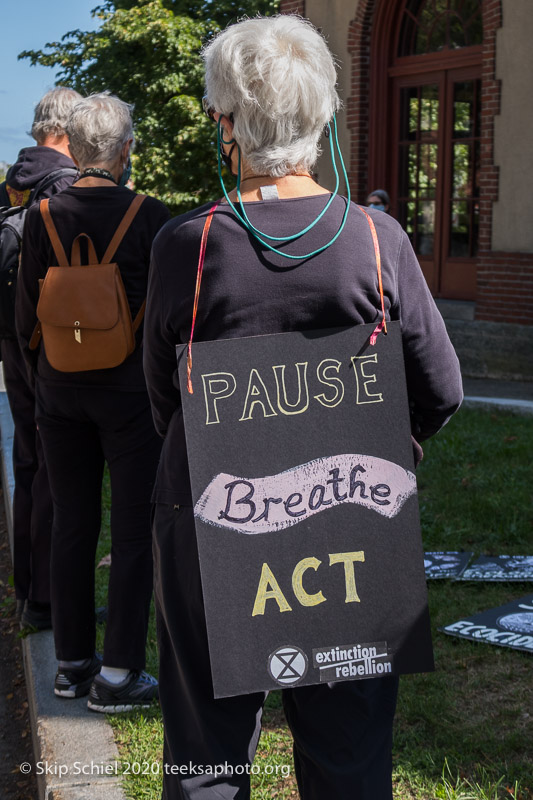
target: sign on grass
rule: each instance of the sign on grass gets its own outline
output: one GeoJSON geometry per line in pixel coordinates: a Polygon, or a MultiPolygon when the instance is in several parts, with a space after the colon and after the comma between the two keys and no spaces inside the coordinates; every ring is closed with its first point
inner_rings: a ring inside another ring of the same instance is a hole
{"type": "Polygon", "coordinates": [[[501,555],[499,556],[481,556],[464,571],[460,579],[471,581],[485,581],[489,582],[496,581],[533,581],[533,556],[517,556],[501,555]]]}
{"type": "Polygon", "coordinates": [[[431,579],[456,578],[460,576],[470,560],[473,554],[472,552],[454,551],[440,552],[424,552],[424,562],[426,578],[431,579]]]}
{"type": "Polygon", "coordinates": [[[368,345],[372,325],[332,331],[281,334],[192,344],[194,394],[187,393],[184,347],[177,347],[189,463],[215,696],[220,697],[274,688],[429,670],[433,667],[423,559],[399,323],[391,323],[388,336],[380,335],[375,346],[368,345]]]}
{"type": "Polygon", "coordinates": [[[490,609],[473,616],[462,619],[452,624],[438,629],[447,634],[457,636],[475,641],[482,641],[492,644],[533,653],[533,594],[499,607],[490,609]]]}

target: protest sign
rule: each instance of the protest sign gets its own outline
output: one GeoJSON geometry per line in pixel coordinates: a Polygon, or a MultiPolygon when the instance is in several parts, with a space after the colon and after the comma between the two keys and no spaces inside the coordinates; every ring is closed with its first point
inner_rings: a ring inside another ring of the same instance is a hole
{"type": "Polygon", "coordinates": [[[482,641],[492,644],[533,653],[533,594],[500,607],[492,608],[470,617],[464,618],[454,623],[438,629],[444,633],[469,639],[473,641],[482,641]]]}
{"type": "Polygon", "coordinates": [[[502,555],[498,556],[481,556],[466,569],[460,577],[461,580],[470,581],[483,581],[487,582],[500,581],[533,581],[533,556],[517,556],[502,555]]]}
{"type": "Polygon", "coordinates": [[[374,326],[335,330],[279,334],[193,344],[192,395],[187,390],[185,347],[177,348],[185,428],[215,696],[220,697],[274,688],[429,670],[433,667],[422,548],[399,323],[390,323],[388,336],[380,335],[375,345],[368,344],[374,326]]]}
{"type": "Polygon", "coordinates": [[[454,551],[449,551],[445,552],[440,551],[436,552],[424,552],[424,559],[425,572],[427,580],[428,579],[458,578],[466,567],[473,554],[472,552],[454,551]]]}

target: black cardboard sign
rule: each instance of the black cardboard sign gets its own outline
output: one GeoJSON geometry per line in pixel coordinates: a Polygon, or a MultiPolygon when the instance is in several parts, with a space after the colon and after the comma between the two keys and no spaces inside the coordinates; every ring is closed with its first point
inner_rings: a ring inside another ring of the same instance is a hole
{"type": "Polygon", "coordinates": [[[399,323],[391,323],[388,336],[380,335],[375,346],[368,345],[372,326],[196,343],[192,345],[194,394],[187,393],[185,347],[177,347],[189,463],[215,695],[221,697],[275,688],[433,669],[425,579],[399,323]]]}
{"type": "Polygon", "coordinates": [[[470,617],[464,618],[439,630],[450,635],[457,636],[475,641],[481,641],[496,645],[533,653],[533,595],[529,595],[500,607],[492,608],[470,617]]]}
{"type": "Polygon", "coordinates": [[[473,554],[472,552],[454,551],[424,552],[424,562],[426,578],[431,579],[457,578],[462,574],[473,554]]]}
{"type": "Polygon", "coordinates": [[[499,556],[481,556],[466,569],[460,577],[461,580],[470,581],[498,582],[513,581],[525,582],[526,581],[533,581],[533,556],[517,556],[501,555],[499,556]]]}

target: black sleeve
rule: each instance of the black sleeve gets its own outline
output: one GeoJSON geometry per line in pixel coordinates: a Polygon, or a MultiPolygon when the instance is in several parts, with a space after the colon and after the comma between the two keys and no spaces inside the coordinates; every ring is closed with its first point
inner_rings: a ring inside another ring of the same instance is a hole
{"type": "Polygon", "coordinates": [[[449,338],[441,315],[431,295],[408,237],[404,232],[399,252],[397,273],[399,306],[408,393],[411,409],[413,435],[419,441],[426,439],[443,427],[460,405],[463,399],[462,382],[459,362],[449,338]]]}
{"type": "Polygon", "coordinates": [[[10,206],[10,200],[6,188],[6,181],[3,181],[0,185],[0,206],[10,206]]]}
{"type": "Polygon", "coordinates": [[[38,350],[31,351],[28,346],[37,322],[36,310],[39,294],[39,279],[45,276],[48,268],[51,246],[43,224],[38,204],[28,210],[25,221],[22,243],[20,267],[18,274],[15,310],[16,329],[23,354],[26,360],[33,369],[36,365],[38,350]]]}
{"type": "Polygon", "coordinates": [[[144,331],[143,363],[148,392],[150,398],[155,427],[160,436],[165,436],[174,413],[181,405],[175,349],[177,341],[176,334],[171,330],[165,307],[165,295],[157,261],[157,239],[153,250],[149,276],[144,331]]]}

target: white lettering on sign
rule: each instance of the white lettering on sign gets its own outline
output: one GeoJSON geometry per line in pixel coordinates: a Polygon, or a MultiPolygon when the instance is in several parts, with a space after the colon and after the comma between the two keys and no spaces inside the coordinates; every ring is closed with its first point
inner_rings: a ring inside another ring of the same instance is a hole
{"type": "Polygon", "coordinates": [[[359,644],[313,649],[313,665],[320,670],[320,681],[346,680],[379,675],[391,674],[393,670],[392,657],[388,652],[386,641],[370,644],[359,644]]]}
{"type": "MultiPolygon", "coordinates": [[[[247,383],[241,381],[238,387],[236,376],[229,372],[219,372],[202,374],[204,401],[206,414],[205,421],[206,425],[228,421],[228,414],[226,408],[225,419],[221,420],[220,409],[223,401],[231,397],[237,392],[241,412],[237,419],[242,422],[258,417],[268,418],[283,415],[299,415],[309,410],[311,397],[326,408],[334,408],[342,402],[345,396],[345,385],[339,375],[342,362],[334,358],[325,358],[311,372],[308,362],[297,362],[292,365],[279,364],[272,366],[273,376],[269,369],[261,372],[256,368],[250,368],[247,383]],[[310,394],[310,385],[312,391],[321,390],[318,394],[310,394]]],[[[376,353],[353,356],[348,363],[355,378],[355,405],[384,402],[382,392],[370,390],[377,388],[378,377],[376,373],[378,358],[376,353]]]]}

